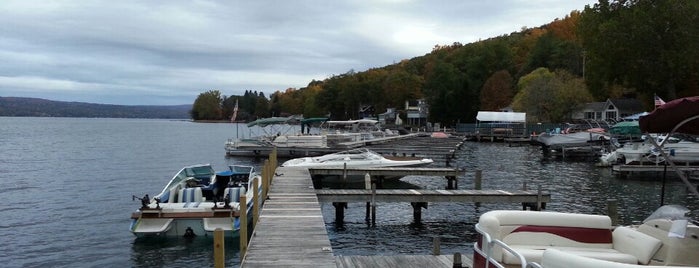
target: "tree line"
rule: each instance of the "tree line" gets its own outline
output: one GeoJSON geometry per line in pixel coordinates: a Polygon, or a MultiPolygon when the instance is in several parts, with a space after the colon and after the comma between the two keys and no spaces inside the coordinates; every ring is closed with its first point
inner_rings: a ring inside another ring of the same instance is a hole
{"type": "MultiPolygon", "coordinates": [[[[273,93],[268,100],[262,93],[246,92],[244,96],[234,96],[241,101],[239,116],[242,110],[248,118],[287,114],[302,114],[306,117],[329,115],[334,119],[350,119],[359,117],[359,106],[372,105],[378,113],[390,107],[401,109],[406,100],[426,99],[430,107],[430,121],[450,125],[462,122],[473,122],[479,110],[495,111],[511,105],[515,111],[527,112],[529,119],[539,122],[562,122],[569,119],[573,112],[587,102],[626,97],[639,99],[651,110],[654,93],[666,100],[699,94],[699,19],[699,1],[601,0],[581,11],[574,11],[565,17],[537,28],[524,28],[517,32],[464,45],[458,42],[448,45],[436,45],[430,53],[383,67],[357,72],[353,70],[319,81],[313,80],[304,88],[291,88],[273,93]]],[[[211,116],[221,119],[229,118],[232,113],[231,101],[218,93],[209,91],[201,94],[213,96],[210,105],[218,105],[218,110],[197,105],[200,95],[192,109],[192,117],[211,116]]]]}

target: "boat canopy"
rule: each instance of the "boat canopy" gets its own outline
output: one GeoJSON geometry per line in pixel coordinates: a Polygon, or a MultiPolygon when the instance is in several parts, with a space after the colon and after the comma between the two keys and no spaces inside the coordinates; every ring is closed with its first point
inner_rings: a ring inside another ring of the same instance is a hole
{"type": "Polygon", "coordinates": [[[258,126],[261,127],[265,127],[270,125],[291,124],[297,124],[299,123],[301,119],[297,116],[291,116],[289,117],[276,117],[264,118],[256,120],[247,124],[248,127],[258,126]]]}
{"type": "Polygon", "coordinates": [[[626,135],[638,135],[642,134],[639,125],[638,121],[622,121],[612,126],[609,131],[611,134],[626,135]]]}
{"type": "Polygon", "coordinates": [[[699,135],[699,96],[693,96],[670,101],[658,107],[653,111],[647,115],[640,117],[639,122],[640,129],[646,133],[666,133],[675,132],[689,134],[699,135]]]}
{"type": "Polygon", "coordinates": [[[479,111],[476,118],[478,121],[499,122],[509,122],[526,123],[526,113],[512,112],[497,112],[479,111]]]}
{"type": "Polygon", "coordinates": [[[302,125],[303,124],[310,125],[310,124],[326,122],[329,118],[325,117],[318,117],[314,118],[305,118],[300,121],[302,125]]]}

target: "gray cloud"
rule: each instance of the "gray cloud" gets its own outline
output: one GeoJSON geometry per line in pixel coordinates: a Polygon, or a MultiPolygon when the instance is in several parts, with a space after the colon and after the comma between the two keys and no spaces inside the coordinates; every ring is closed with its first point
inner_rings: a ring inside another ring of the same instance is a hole
{"type": "Polygon", "coordinates": [[[0,40],[0,96],[25,96],[61,100],[124,104],[189,104],[204,90],[218,89],[227,95],[241,94],[246,90],[258,90],[267,94],[290,87],[299,88],[314,79],[319,80],[351,70],[361,71],[429,53],[435,44],[467,43],[516,31],[524,26],[535,27],[564,16],[574,9],[581,10],[593,0],[424,1],[396,0],[371,1],[69,1],[8,0],[0,2],[0,23],[3,27],[0,40]]]}

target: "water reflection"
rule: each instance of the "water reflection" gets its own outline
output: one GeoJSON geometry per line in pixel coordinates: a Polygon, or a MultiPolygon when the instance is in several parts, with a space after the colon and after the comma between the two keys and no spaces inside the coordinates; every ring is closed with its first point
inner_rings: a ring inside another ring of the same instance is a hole
{"type": "MultiPolygon", "coordinates": [[[[131,259],[132,267],[157,267],[180,266],[213,267],[214,263],[212,248],[213,248],[213,237],[198,237],[189,239],[168,237],[145,237],[143,238],[135,238],[132,244],[131,259]]],[[[239,238],[227,238],[225,240],[225,247],[226,267],[238,267],[240,263],[239,256],[239,238]]]]}

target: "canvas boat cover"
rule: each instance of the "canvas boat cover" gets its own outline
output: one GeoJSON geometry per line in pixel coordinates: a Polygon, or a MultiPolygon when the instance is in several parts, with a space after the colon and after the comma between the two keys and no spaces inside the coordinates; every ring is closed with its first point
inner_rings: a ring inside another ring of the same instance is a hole
{"type": "MultiPolygon", "coordinates": [[[[640,129],[645,133],[669,133],[680,123],[686,119],[696,116],[699,116],[699,96],[693,96],[670,101],[658,107],[652,112],[645,116],[641,116],[639,120],[640,129]]],[[[681,133],[699,135],[699,117],[686,123],[677,129],[676,132],[681,133]]]]}

